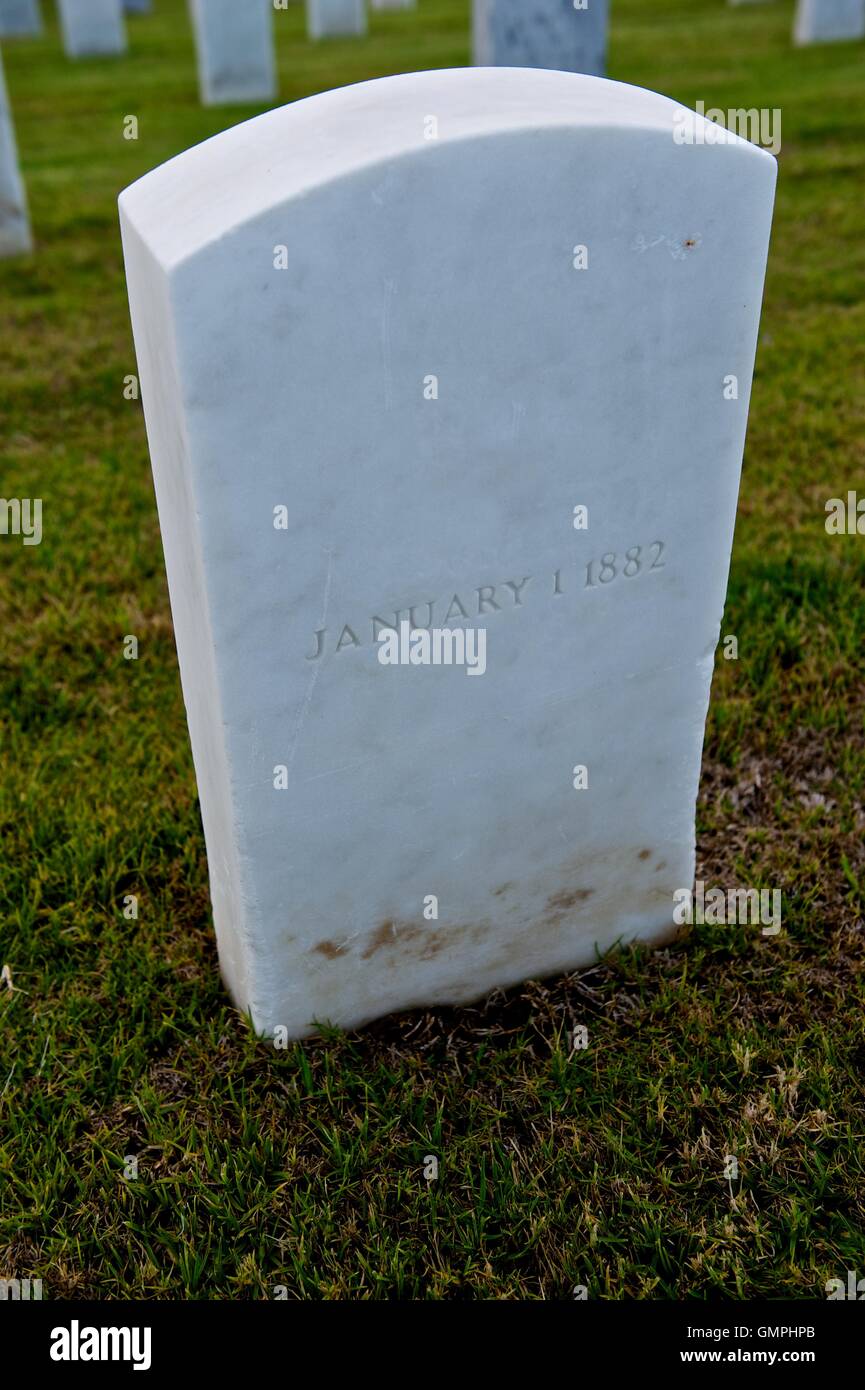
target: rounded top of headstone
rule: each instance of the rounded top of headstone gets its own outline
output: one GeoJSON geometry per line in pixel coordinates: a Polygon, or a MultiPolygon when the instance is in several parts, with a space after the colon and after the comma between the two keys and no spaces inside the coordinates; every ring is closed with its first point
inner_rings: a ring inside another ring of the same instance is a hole
{"type": "MultiPolygon", "coordinates": [[[[216,135],[151,171],[120,193],[122,219],[134,228],[166,270],[275,205],[375,164],[460,141],[550,128],[643,130],[672,138],[676,125],[715,126],[666,97],[643,88],[582,74],[533,68],[475,67],[426,71],[381,78],[321,93],[273,110],[216,135]],[[435,137],[429,138],[430,118],[435,118],[435,137]]],[[[755,158],[773,159],[767,152],[730,133],[723,142],[751,152],[755,158]]]]}

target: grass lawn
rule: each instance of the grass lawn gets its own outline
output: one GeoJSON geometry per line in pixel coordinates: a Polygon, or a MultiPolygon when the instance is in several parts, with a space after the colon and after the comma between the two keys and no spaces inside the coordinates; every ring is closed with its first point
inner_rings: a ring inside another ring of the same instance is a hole
{"type": "MultiPolygon", "coordinates": [[[[286,1285],[289,1298],[568,1298],[582,1284],[591,1298],[822,1297],[826,1279],[865,1268],[863,917],[865,913],[865,537],[826,535],[824,502],[865,486],[865,44],[793,49],[791,0],[739,9],[714,0],[614,0],[609,75],[707,106],[781,108],[780,181],[724,634],[738,637],[738,660],[717,659],[698,816],[698,876],[711,885],[780,888],[784,931],[702,925],[660,952],[631,951],[577,976],[530,984],[473,1008],[409,1014],[279,1051],[254,1038],[219,984],[201,832],[140,403],[124,399],[124,378],[135,370],[116,213],[117,192],[144,172],[255,110],[199,107],[186,0],[156,0],[152,17],[129,19],[130,54],[121,60],[66,61],[51,8],[45,38],[4,44],[4,60],[38,249],[32,258],[0,262],[0,494],[43,499],[44,542],[36,548],[0,537],[0,965],[9,964],[12,988],[0,983],[0,1276],[42,1277],[46,1297],[259,1299],[286,1285]],[[139,636],[139,661],[123,660],[124,635],[139,636]],[[571,1052],[569,1033],[587,1026],[589,1048],[571,1052]],[[126,114],[140,120],[138,141],[122,138],[126,114]],[[123,917],[126,894],[139,896],[138,921],[123,917]],[[424,1178],[425,1155],[439,1158],[438,1179],[424,1178]],[[737,1156],[739,1178],[725,1178],[726,1155],[737,1156]]],[[[300,6],[275,16],[282,101],[387,73],[468,62],[468,0],[420,0],[416,12],[372,12],[368,40],[307,44],[300,6]]]]}

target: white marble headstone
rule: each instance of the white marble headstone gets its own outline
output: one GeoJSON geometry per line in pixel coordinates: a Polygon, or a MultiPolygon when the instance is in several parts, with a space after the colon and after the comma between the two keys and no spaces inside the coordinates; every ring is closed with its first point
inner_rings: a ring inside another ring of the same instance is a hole
{"type": "Polygon", "coordinates": [[[31,37],[41,35],[42,27],[39,0],[0,0],[0,38],[21,37],[31,37]]]}
{"type": "Polygon", "coordinates": [[[107,56],[120,54],[126,51],[126,35],[121,0],[58,0],[59,16],[65,51],[68,57],[107,56]]]}
{"type": "Polygon", "coordinates": [[[196,39],[201,100],[207,105],[267,101],[273,100],[276,92],[271,0],[243,0],[242,5],[235,0],[192,0],[191,8],[196,39]]]}
{"type": "Polygon", "coordinates": [[[414,8],[417,0],[371,0],[372,8],[378,10],[390,10],[414,8]]]}
{"type": "Polygon", "coordinates": [[[2,61],[0,55],[0,257],[7,257],[28,252],[32,247],[24,184],[21,176],[11,112],[2,61]]]}
{"type": "Polygon", "coordinates": [[[794,41],[799,45],[808,45],[813,43],[860,39],[865,37],[865,0],[798,0],[794,26],[794,41]]]}
{"type": "Polygon", "coordinates": [[[576,9],[572,0],[473,0],[473,56],[475,64],[482,66],[522,66],[563,70],[602,76],[606,69],[608,0],[588,0],[586,9],[576,9]]]}
{"type": "Polygon", "coordinates": [[[696,799],[704,725],[726,587],[774,191],[775,159],[748,141],[703,142],[710,123],[691,114],[683,129],[675,103],[639,88],[561,72],[470,68],[386,78],[315,96],[224,132],[147,175],[120,196],[129,295],[183,685],[206,837],[215,923],[225,981],[259,1028],[305,1035],[317,1020],[352,1026],[401,1007],[470,1000],[494,987],[585,965],[619,941],[665,939],[672,931],[675,891],[693,886],[696,799]],[[467,664],[412,664],[446,646],[443,629],[462,635],[467,664]],[[383,665],[398,636],[411,664],[383,665]]]}
{"type": "Polygon", "coordinates": [[[365,35],[367,26],[365,0],[306,0],[307,25],[309,37],[313,39],[328,37],[365,35]]]}

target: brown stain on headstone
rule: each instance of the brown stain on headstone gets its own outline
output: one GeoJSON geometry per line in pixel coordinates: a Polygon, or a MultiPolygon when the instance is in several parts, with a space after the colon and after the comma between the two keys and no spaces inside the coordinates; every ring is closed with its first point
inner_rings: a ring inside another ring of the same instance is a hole
{"type": "MultiPolygon", "coordinates": [[[[490,931],[492,924],[488,921],[459,926],[436,927],[411,921],[388,918],[381,921],[368,937],[359,957],[364,962],[381,955],[382,963],[390,965],[409,959],[430,960],[459,942],[477,941],[490,931]]],[[[340,943],[333,940],[323,940],[310,949],[310,953],[320,955],[331,961],[353,954],[350,941],[340,943]]]]}
{"type": "Polygon", "coordinates": [[[397,925],[392,919],[385,919],[375,930],[367,947],[362,954],[363,959],[369,959],[380,950],[395,942],[397,938],[397,925]]]}
{"type": "MultiPolygon", "coordinates": [[[[628,855],[628,851],[599,851],[576,853],[551,877],[566,885],[548,894],[540,907],[518,927],[508,925],[510,911],[504,902],[488,919],[446,925],[387,916],[359,939],[320,941],[312,950],[331,962],[346,956],[360,962],[376,961],[376,968],[399,968],[413,962],[431,960],[452,949],[461,950],[490,938],[497,949],[492,964],[505,969],[526,956],[528,932],[567,941],[575,931],[591,926],[605,937],[607,923],[621,911],[620,895],[607,885],[586,886],[586,878],[591,879],[593,870],[609,871],[610,864],[628,855]]],[[[641,892],[652,902],[664,902],[670,895],[665,887],[636,889],[626,884],[628,893],[641,892]]],[[[509,880],[490,892],[496,900],[519,890],[521,885],[509,880]]],[[[633,849],[629,852],[647,866],[655,852],[649,848],[633,849]]],[[[655,873],[667,867],[662,859],[654,867],[655,873]]]]}
{"type": "Polygon", "coordinates": [[[593,888],[575,888],[560,891],[550,896],[547,900],[546,907],[548,911],[557,912],[569,911],[588,900],[595,893],[593,888]]]}
{"type": "Polygon", "coordinates": [[[489,924],[480,923],[442,927],[431,927],[425,924],[388,918],[382,921],[374,931],[361,955],[361,960],[368,960],[384,952],[384,960],[388,965],[407,958],[429,960],[451,947],[467,940],[476,940],[489,930],[489,924]]]}
{"type": "Polygon", "coordinates": [[[347,949],[345,945],[340,945],[332,941],[326,940],[319,943],[313,948],[314,952],[322,955],[329,959],[335,959],[345,954],[347,949]]]}

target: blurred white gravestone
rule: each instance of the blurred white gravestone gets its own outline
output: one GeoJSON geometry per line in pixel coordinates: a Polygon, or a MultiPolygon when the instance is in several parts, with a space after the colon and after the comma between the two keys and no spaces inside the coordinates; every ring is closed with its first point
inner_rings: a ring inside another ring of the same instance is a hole
{"type": "Polygon", "coordinates": [[[2,61],[0,56],[0,257],[8,257],[29,252],[32,247],[25,191],[19,165],[13,124],[2,61]]]}
{"type": "Polygon", "coordinates": [[[586,0],[585,8],[576,8],[573,0],[473,0],[473,61],[480,66],[530,67],[565,70],[599,76],[605,73],[608,18],[608,0],[586,0]]]}
{"type": "Polygon", "coordinates": [[[304,1036],[318,1020],[351,1027],[398,1008],[469,1001],[494,987],[587,965],[618,941],[665,939],[673,931],[674,892],[693,886],[696,802],[704,724],[727,579],[774,192],[775,159],[740,139],[649,91],[569,73],[470,68],[387,78],[317,95],[228,130],[143,177],[120,196],[128,288],[183,685],[206,838],[214,915],[225,982],[259,1029],[304,1036]]]}
{"type": "Polygon", "coordinates": [[[42,27],[39,0],[0,0],[0,38],[23,37],[31,37],[41,35],[42,27]]]}
{"type": "Polygon", "coordinates": [[[126,51],[126,37],[121,0],[58,0],[59,16],[65,51],[68,57],[111,56],[120,54],[126,51]]]}
{"type": "Polygon", "coordinates": [[[193,0],[191,5],[198,60],[199,82],[202,102],[207,105],[264,101],[271,101],[276,96],[276,80],[273,41],[271,0],[210,0],[193,0]]]}
{"type": "Polygon", "coordinates": [[[414,8],[417,0],[371,0],[372,8],[378,10],[389,10],[414,8]]]}
{"type": "Polygon", "coordinates": [[[152,6],[152,0],[123,0],[123,6],[126,12],[138,14],[150,13],[152,6]]]}
{"type": "Polygon", "coordinates": [[[794,40],[796,44],[804,46],[812,43],[853,40],[865,37],[865,0],[798,0],[794,26],[794,40]]]}
{"type": "Polygon", "coordinates": [[[365,0],[306,0],[307,25],[309,37],[315,39],[326,37],[351,36],[365,35],[367,26],[366,19],[365,0]]]}

